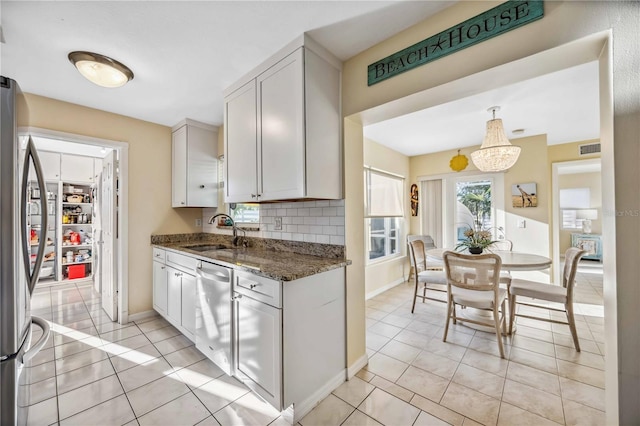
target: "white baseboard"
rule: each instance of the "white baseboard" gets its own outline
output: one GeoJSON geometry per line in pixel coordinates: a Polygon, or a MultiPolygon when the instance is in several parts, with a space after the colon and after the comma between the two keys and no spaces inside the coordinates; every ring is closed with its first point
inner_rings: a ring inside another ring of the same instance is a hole
{"type": "Polygon", "coordinates": [[[296,403],[281,412],[282,417],[290,424],[295,424],[313,409],[335,389],[345,382],[345,371],[342,370],[308,398],[298,403],[296,403]]]}
{"type": "Polygon", "coordinates": [[[146,311],[134,314],[128,316],[128,321],[130,322],[135,321],[139,321],[159,315],[155,310],[148,310],[150,311],[146,311]]]}
{"type": "Polygon", "coordinates": [[[405,278],[404,277],[396,280],[384,286],[366,294],[365,299],[366,300],[368,300],[398,285],[406,282],[405,278]]]}
{"type": "Polygon", "coordinates": [[[347,378],[348,380],[352,378],[364,367],[368,364],[368,356],[366,352],[355,362],[355,363],[348,367],[347,372],[347,378]]]}

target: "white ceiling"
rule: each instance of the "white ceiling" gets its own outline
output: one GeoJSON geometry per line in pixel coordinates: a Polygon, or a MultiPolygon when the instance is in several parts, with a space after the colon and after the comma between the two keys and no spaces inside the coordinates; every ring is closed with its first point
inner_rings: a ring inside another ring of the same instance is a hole
{"type": "MultiPolygon", "coordinates": [[[[243,75],[303,32],[307,32],[341,59],[345,60],[400,31],[451,5],[454,1],[174,1],[147,2],[131,1],[4,1],[0,2],[1,34],[1,74],[16,79],[24,91],[170,126],[187,117],[214,125],[222,124],[222,91],[243,75]],[[67,53],[74,50],[88,50],[108,55],[128,65],[135,73],[134,80],[119,89],[107,89],[96,86],[84,79],[67,60],[67,53]]],[[[597,82],[598,70],[594,62],[494,90],[365,127],[365,136],[410,156],[477,145],[482,141],[486,122],[490,117],[487,108],[497,104],[509,138],[517,144],[517,137],[546,133],[549,145],[599,138],[599,122],[597,82]],[[511,130],[525,128],[523,135],[513,135],[511,130]]]]}
{"type": "Polygon", "coordinates": [[[170,126],[187,117],[214,125],[222,124],[223,90],[289,42],[306,32],[341,59],[345,60],[400,31],[455,3],[451,1],[165,1],[154,2],[133,1],[4,1],[0,2],[1,24],[1,74],[16,79],[24,91],[170,126]],[[122,88],[108,89],[96,86],[84,79],[68,61],[67,54],[75,50],[85,50],[104,54],[122,62],[133,70],[136,78],[122,88]]]}
{"type": "Polygon", "coordinates": [[[492,115],[486,110],[494,105],[502,107],[495,117],[502,119],[507,136],[513,144],[518,145],[517,138],[547,133],[547,143],[551,145],[599,138],[598,62],[591,62],[465,98],[364,127],[364,136],[404,154],[410,156],[480,145],[483,139],[487,122],[492,115]],[[522,134],[511,133],[517,129],[525,129],[522,134]]]}

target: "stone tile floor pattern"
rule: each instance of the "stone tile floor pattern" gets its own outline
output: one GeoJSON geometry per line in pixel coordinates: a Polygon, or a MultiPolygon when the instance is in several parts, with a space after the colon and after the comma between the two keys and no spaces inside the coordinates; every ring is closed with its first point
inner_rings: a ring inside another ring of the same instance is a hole
{"type": "MultiPolygon", "coordinates": [[[[501,425],[604,425],[604,340],[602,298],[602,271],[600,265],[583,262],[578,275],[575,306],[582,353],[575,352],[568,327],[518,317],[515,336],[503,338],[508,359],[500,359],[494,335],[459,325],[451,328],[447,342],[442,342],[445,305],[437,302],[417,303],[415,314],[410,313],[413,284],[404,283],[368,301],[366,311],[368,366],[337,389],[300,421],[301,426],[328,425],[501,425]]],[[[157,316],[123,325],[112,323],[100,307],[100,298],[89,285],[71,285],[37,289],[32,300],[33,313],[50,321],[53,334],[47,345],[26,368],[33,409],[29,424],[40,425],[196,425],[286,425],[278,412],[255,396],[240,382],[226,375],[196,350],[193,344],[163,319],[157,316]]],[[[550,315],[548,310],[536,310],[535,315],[550,315]]]]}

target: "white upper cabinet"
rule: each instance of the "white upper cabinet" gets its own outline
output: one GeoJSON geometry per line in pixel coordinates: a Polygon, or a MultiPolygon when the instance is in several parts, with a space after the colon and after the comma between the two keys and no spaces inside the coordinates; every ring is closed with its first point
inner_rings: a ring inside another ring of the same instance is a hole
{"type": "Polygon", "coordinates": [[[248,202],[308,198],[341,199],[343,188],[340,97],[340,62],[307,36],[302,36],[225,91],[225,149],[226,169],[225,202],[248,202]]]}
{"type": "Polygon", "coordinates": [[[217,127],[212,126],[190,120],[186,120],[173,127],[172,140],[172,207],[217,207],[218,181],[217,139],[218,131],[217,127]]]}
{"type": "MultiPolygon", "coordinates": [[[[61,154],[54,152],[42,151],[38,150],[38,156],[43,170],[44,176],[45,181],[60,181],[61,154]]],[[[32,166],[29,170],[29,176],[30,180],[36,180],[35,170],[32,166]]]]}
{"type": "Polygon", "coordinates": [[[93,157],[89,157],[66,154],[61,154],[61,171],[60,175],[62,181],[74,183],[93,182],[95,181],[94,176],[94,161],[93,157]]]}
{"type": "Polygon", "coordinates": [[[230,202],[257,201],[257,170],[258,165],[257,158],[257,134],[256,119],[257,115],[256,102],[256,80],[251,80],[226,98],[224,111],[225,121],[224,127],[226,176],[225,183],[225,201],[230,202]]]}

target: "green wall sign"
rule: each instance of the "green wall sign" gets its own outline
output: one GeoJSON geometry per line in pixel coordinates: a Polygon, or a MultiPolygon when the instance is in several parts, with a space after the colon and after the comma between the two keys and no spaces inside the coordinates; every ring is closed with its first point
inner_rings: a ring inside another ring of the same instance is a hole
{"type": "Polygon", "coordinates": [[[368,82],[369,86],[473,45],[537,20],[544,16],[543,0],[522,1],[518,0],[510,0],[500,5],[413,45],[368,66],[368,82]]]}

